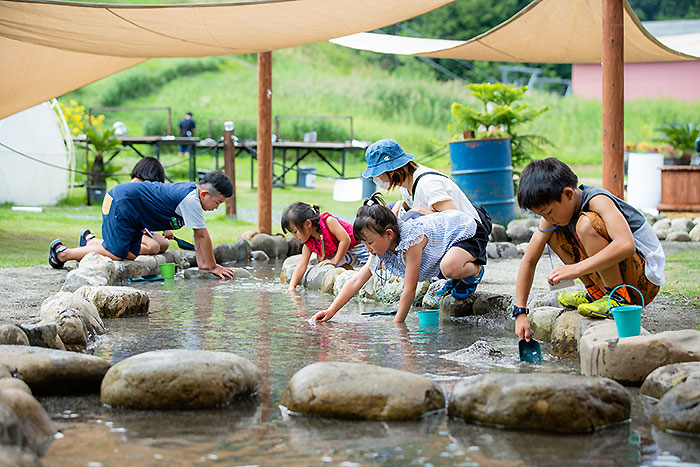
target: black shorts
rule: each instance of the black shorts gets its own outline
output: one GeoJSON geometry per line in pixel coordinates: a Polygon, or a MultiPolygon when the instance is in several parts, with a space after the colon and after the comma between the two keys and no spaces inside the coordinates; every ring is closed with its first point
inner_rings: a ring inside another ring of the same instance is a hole
{"type": "Polygon", "coordinates": [[[468,239],[462,240],[452,245],[452,247],[458,247],[463,249],[475,257],[474,263],[484,265],[487,263],[487,257],[486,248],[488,241],[489,235],[486,231],[485,227],[479,222],[477,222],[477,228],[474,236],[468,239]]]}

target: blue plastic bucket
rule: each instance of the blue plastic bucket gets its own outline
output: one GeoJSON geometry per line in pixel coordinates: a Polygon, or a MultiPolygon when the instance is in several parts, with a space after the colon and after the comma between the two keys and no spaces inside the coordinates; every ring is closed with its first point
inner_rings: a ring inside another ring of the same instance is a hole
{"type": "MultiPolygon", "coordinates": [[[[621,287],[627,287],[636,290],[639,294],[642,300],[642,305],[626,305],[609,308],[609,309],[613,316],[615,321],[619,338],[638,336],[641,334],[641,312],[644,307],[644,298],[639,290],[632,286],[626,285],[623,284],[614,288],[610,295],[616,290],[621,287]]],[[[610,299],[608,296],[608,304],[610,299]]]]}
{"type": "Polygon", "coordinates": [[[439,310],[426,310],[417,312],[419,321],[419,326],[434,326],[439,324],[439,310]]]}
{"type": "Polygon", "coordinates": [[[449,143],[452,178],[469,199],[485,208],[495,223],[506,224],[515,218],[515,199],[513,183],[513,172],[511,154],[510,139],[483,139],[479,140],[458,141],[449,143]]]}

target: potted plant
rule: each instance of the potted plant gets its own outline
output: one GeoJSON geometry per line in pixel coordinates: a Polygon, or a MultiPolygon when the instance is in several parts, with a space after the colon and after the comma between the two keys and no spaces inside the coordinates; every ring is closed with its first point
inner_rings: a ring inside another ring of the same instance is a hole
{"type": "Polygon", "coordinates": [[[92,161],[87,171],[88,173],[86,185],[87,189],[87,200],[89,206],[94,203],[101,204],[107,191],[106,182],[107,178],[113,175],[122,168],[111,163],[111,161],[120,150],[121,144],[119,140],[114,137],[115,130],[111,129],[101,132],[97,129],[87,127],[85,130],[88,142],[86,149],[94,155],[92,161]]]}
{"type": "Polygon", "coordinates": [[[666,143],[673,147],[676,151],[680,153],[677,158],[676,165],[689,165],[693,154],[695,141],[700,135],[700,125],[695,125],[693,122],[685,123],[668,122],[656,128],[655,131],[661,132],[662,136],[655,138],[655,141],[666,143]]]}
{"type": "Polygon", "coordinates": [[[528,88],[498,83],[467,84],[472,93],[482,104],[478,109],[453,102],[451,111],[453,120],[450,126],[451,133],[456,133],[455,138],[460,140],[449,143],[452,175],[458,185],[475,202],[484,206],[496,222],[504,224],[515,218],[515,205],[513,168],[522,167],[530,161],[533,155],[543,153],[543,145],[552,145],[544,136],[520,133],[521,125],[533,120],[549,108],[538,109],[518,102],[524,95],[528,88]]]}

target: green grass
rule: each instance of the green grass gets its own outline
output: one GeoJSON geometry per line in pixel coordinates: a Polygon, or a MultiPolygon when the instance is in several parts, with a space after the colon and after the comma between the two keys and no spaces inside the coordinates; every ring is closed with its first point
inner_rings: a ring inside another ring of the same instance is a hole
{"type": "Polygon", "coordinates": [[[669,295],[678,303],[684,306],[696,307],[700,307],[700,284],[697,280],[700,275],[700,250],[691,250],[687,251],[681,251],[669,254],[666,259],[666,282],[661,289],[661,293],[669,295]]]}

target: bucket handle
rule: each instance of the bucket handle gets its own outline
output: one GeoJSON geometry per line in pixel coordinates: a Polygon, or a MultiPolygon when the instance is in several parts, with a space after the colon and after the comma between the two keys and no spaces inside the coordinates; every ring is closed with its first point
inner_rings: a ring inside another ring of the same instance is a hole
{"type": "Polygon", "coordinates": [[[644,302],[644,298],[641,292],[635,287],[630,285],[622,284],[618,286],[612,289],[612,290],[608,296],[608,309],[610,309],[610,298],[613,293],[618,289],[622,287],[626,287],[631,288],[638,292],[641,298],[642,302],[642,310],[645,306],[644,302]]]}

